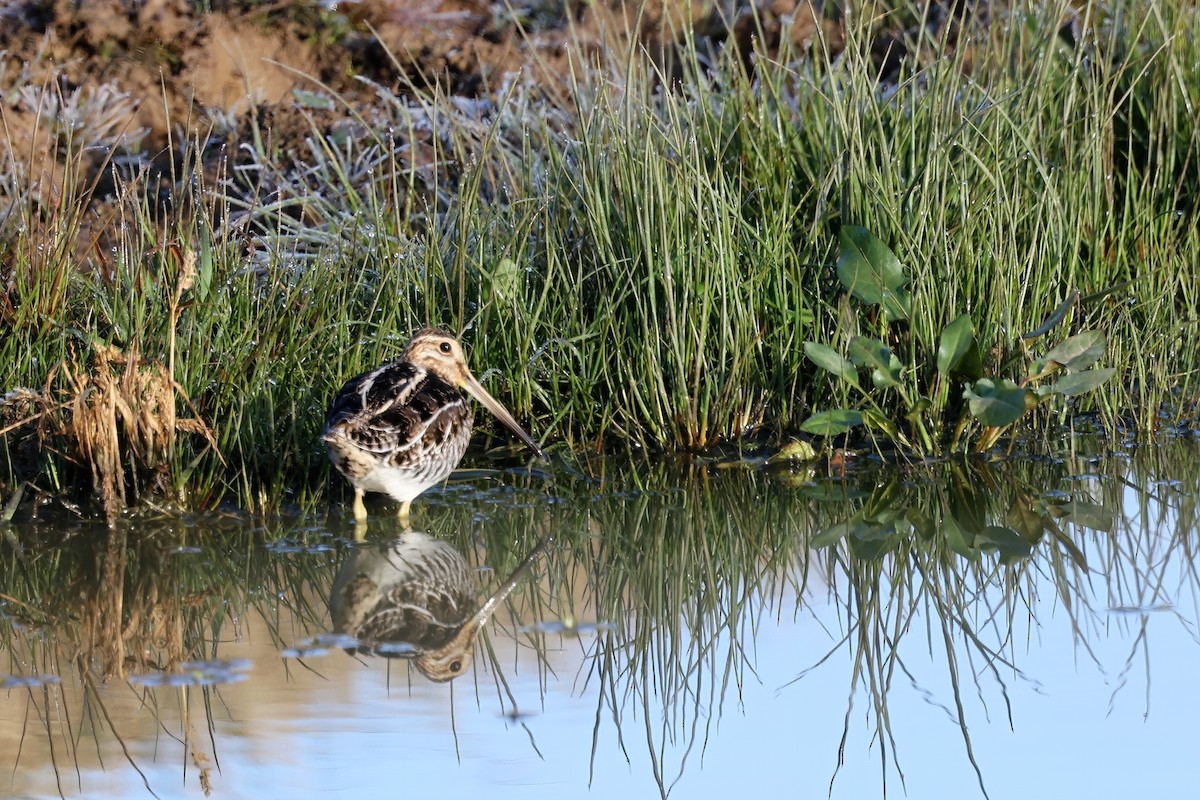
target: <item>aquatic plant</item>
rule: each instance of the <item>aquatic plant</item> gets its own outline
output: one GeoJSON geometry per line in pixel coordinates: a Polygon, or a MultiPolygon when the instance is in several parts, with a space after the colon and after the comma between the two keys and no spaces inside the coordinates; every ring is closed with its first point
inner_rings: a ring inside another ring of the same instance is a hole
{"type": "MultiPolygon", "coordinates": [[[[936,454],[942,450],[945,429],[954,427],[947,447],[954,451],[969,426],[979,428],[975,448],[981,452],[992,447],[1006,429],[1039,407],[1059,397],[1073,398],[1097,389],[1117,371],[1114,367],[1090,368],[1105,355],[1106,339],[1102,333],[1090,330],[1074,334],[1037,358],[1019,359],[1028,361],[1019,380],[984,376],[979,346],[968,314],[959,315],[942,330],[934,353],[925,351],[892,325],[911,318],[913,299],[902,264],[886,245],[862,227],[842,227],[837,274],[847,292],[865,306],[869,317],[861,323],[874,325],[880,330],[880,339],[841,331],[848,344],[846,356],[826,345],[809,341],[803,345],[808,358],[859,394],[862,408],[841,408],[817,412],[801,425],[801,430],[830,437],[864,424],[891,444],[913,453],[936,454]],[[953,412],[951,388],[956,378],[960,380],[961,396],[969,402],[957,423],[949,414],[953,412]],[[904,426],[888,412],[898,404],[889,401],[888,392],[898,395],[904,426]],[[907,352],[913,361],[905,365],[895,351],[907,352]],[[860,379],[862,371],[870,374],[870,384],[860,379]],[[929,376],[931,361],[937,369],[929,376]],[[1063,373],[1056,381],[1045,380],[1063,373]]],[[[1038,338],[1054,328],[1080,299],[1075,290],[1038,330],[1022,335],[1022,342],[1038,338]]],[[[847,303],[838,322],[853,330],[861,327],[847,303]]],[[[1099,299],[1110,292],[1096,293],[1099,299]]]]}
{"type": "MultiPolygon", "coordinates": [[[[855,418],[811,420],[813,408],[861,413],[866,431],[918,454],[992,445],[1018,421],[1025,433],[1078,408],[1099,410],[1101,423],[1151,433],[1192,419],[1200,330],[1195,268],[1200,261],[1194,113],[1200,98],[1195,8],[1121,3],[1105,9],[1039,5],[960,23],[914,42],[910,55],[882,80],[870,50],[884,20],[866,14],[845,18],[845,40],[781,41],[779,49],[737,50],[678,29],[669,57],[656,60],[616,29],[558,84],[517,79],[477,98],[454,97],[436,83],[382,87],[372,102],[348,98],[310,77],[290,109],[305,135],[290,140],[258,112],[214,111],[212,128],[188,127],[175,141],[180,157],[161,173],[143,159],[94,158],[71,145],[75,123],[57,126],[63,145],[35,150],[8,144],[0,187],[0,489],[27,482],[26,497],[103,489],[86,454],[66,438],[47,448],[47,432],[72,428],[71,387],[59,365],[76,364],[77,386],[92,385],[102,346],[166,368],[176,419],[195,419],[212,433],[175,437],[161,477],[144,481],[136,453],[120,453],[124,486],[155,487],[189,507],[212,507],[229,498],[254,511],[313,504],[334,486],[316,438],[327,398],[346,377],[393,356],[413,329],[432,323],[460,332],[485,385],[540,439],[571,449],[700,449],[731,440],[787,437],[803,427],[828,433],[855,418]],[[871,231],[908,265],[902,291],[844,302],[834,267],[852,225],[871,231]],[[1018,332],[1034,330],[1077,290],[1069,330],[1103,333],[1109,382],[1079,361],[1098,341],[1069,338],[1027,356],[1018,332]],[[872,387],[859,395],[841,364],[835,381],[808,356],[817,345],[829,347],[872,387]],[[191,253],[197,286],[178,293],[182,258],[191,253]],[[1060,416],[1020,411],[1032,399],[1060,416]]],[[[107,108],[82,141],[114,146],[120,127],[107,108]]],[[[26,71],[0,70],[5,96],[30,84],[26,71]]],[[[918,3],[903,12],[918,21],[929,8],[918,3]]]]}

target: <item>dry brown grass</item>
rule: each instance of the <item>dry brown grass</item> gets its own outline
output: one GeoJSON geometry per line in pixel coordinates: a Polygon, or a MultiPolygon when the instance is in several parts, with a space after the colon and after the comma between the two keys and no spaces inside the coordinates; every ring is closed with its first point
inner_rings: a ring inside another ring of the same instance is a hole
{"type": "Polygon", "coordinates": [[[181,418],[177,415],[177,403],[190,404],[185,392],[162,363],[142,358],[135,344],[124,353],[112,345],[94,345],[91,365],[84,366],[74,359],[60,364],[70,398],[70,418],[64,429],[76,452],[90,465],[95,489],[109,521],[149,486],[161,491],[168,490],[169,466],[177,434],[181,432],[202,435],[215,450],[216,442],[211,428],[199,417],[181,418]]]}

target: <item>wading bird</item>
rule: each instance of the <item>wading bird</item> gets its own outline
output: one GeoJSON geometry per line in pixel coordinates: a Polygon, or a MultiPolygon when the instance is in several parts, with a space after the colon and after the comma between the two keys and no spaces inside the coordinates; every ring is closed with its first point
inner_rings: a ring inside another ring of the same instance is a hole
{"type": "Polygon", "coordinates": [[[417,668],[428,678],[441,683],[462,675],[472,662],[474,645],[481,629],[503,603],[544,550],[549,540],[542,539],[493,594],[481,600],[477,570],[471,568],[463,555],[450,544],[423,532],[407,531],[388,543],[353,548],[335,576],[329,604],[334,631],[356,639],[349,652],[413,659],[417,668]]]}
{"type": "Polygon", "coordinates": [[[362,495],[367,491],[385,493],[400,502],[399,519],[407,527],[411,500],[447,478],[462,458],[470,439],[474,415],[460,389],[466,390],[544,459],[544,452],[496,399],[476,380],[467,367],[462,347],[455,337],[444,331],[426,328],[416,333],[396,360],[351,379],[335,395],[327,412],[323,440],[333,463],[355,488],[354,515],[361,524],[367,517],[362,495]]]}

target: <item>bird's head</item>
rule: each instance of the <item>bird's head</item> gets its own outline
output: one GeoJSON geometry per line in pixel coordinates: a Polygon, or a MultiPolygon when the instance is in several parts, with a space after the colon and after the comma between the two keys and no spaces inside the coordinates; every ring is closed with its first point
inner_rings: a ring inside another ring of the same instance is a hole
{"type": "Polygon", "coordinates": [[[456,338],[448,332],[436,329],[424,329],[415,334],[406,346],[401,358],[415,366],[425,369],[444,381],[458,388],[465,389],[520,438],[543,460],[547,456],[540,447],[501,404],[487,392],[469,370],[462,347],[456,338]]]}

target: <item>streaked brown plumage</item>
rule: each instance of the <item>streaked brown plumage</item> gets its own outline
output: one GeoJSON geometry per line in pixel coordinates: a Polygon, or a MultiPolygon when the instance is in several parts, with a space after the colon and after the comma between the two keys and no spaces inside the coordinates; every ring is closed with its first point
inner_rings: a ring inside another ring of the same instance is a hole
{"type": "Polygon", "coordinates": [[[447,478],[461,459],[472,435],[473,413],[460,389],[466,389],[540,456],[544,457],[543,451],[502,406],[477,382],[468,369],[461,345],[450,333],[432,328],[416,332],[397,360],[352,378],[335,394],[327,413],[323,438],[333,463],[355,488],[354,514],[358,521],[366,520],[363,492],[383,492],[400,502],[400,520],[406,524],[412,499],[447,478]]]}
{"type": "Polygon", "coordinates": [[[335,577],[330,599],[330,609],[334,630],[355,637],[354,653],[413,658],[418,669],[431,680],[445,682],[463,674],[472,662],[474,642],[483,626],[509,595],[548,543],[543,539],[494,593],[481,602],[476,574],[459,551],[447,543],[420,532],[407,531],[387,544],[354,547],[335,577]]]}

